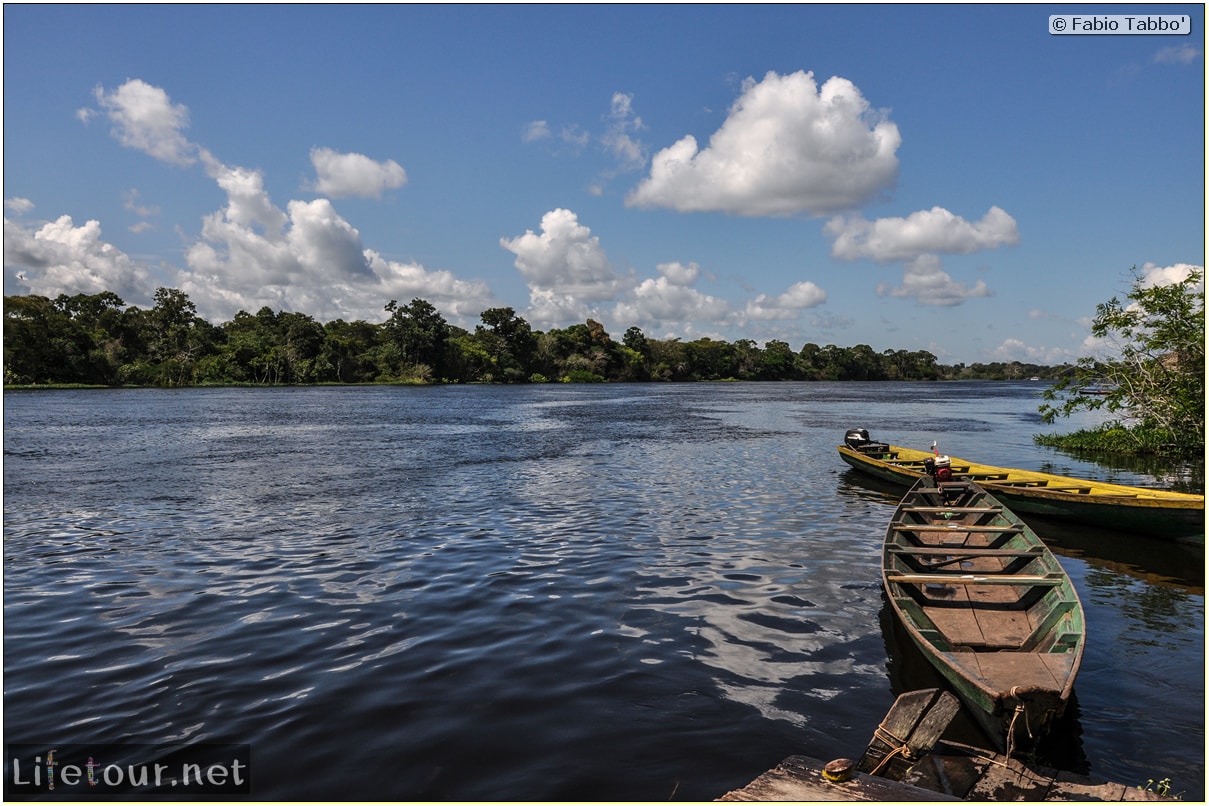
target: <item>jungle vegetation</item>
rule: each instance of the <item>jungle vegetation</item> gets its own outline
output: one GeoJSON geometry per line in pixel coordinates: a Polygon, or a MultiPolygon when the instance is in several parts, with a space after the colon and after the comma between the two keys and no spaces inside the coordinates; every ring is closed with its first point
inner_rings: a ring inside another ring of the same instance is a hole
{"type": "Polygon", "coordinates": [[[928,351],[886,350],[878,353],[865,344],[848,347],[807,343],[796,350],[784,341],[770,340],[761,347],[753,341],[654,339],[632,326],[617,340],[593,319],[561,329],[537,332],[509,306],[486,310],[472,332],[448,323],[433,305],[418,297],[405,305],[391,299],[383,308],[388,318],[380,324],[340,319],[322,324],[307,314],[262,308],[254,314],[239,310],[232,320],[215,325],[200,317],[188,295],[176,289],[159,288],[150,310],[127,305],[115,293],[4,297],[4,385],[157,386],[413,383],[508,383],[756,380],[760,381],[850,381],[1057,378],[1074,367],[1052,368],[1018,362],[944,366],[928,351]]]}

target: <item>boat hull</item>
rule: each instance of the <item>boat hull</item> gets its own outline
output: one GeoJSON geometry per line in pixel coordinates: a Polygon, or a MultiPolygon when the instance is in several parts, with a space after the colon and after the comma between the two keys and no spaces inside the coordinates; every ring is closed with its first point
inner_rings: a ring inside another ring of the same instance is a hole
{"type": "Polygon", "coordinates": [[[928,479],[919,481],[904,498],[888,527],[883,552],[883,585],[893,611],[914,644],[948,682],[998,750],[1009,754],[1033,746],[1065,711],[1082,658],[1085,633],[1083,613],[1075,588],[1056,558],[1030,528],[995,497],[972,482],[939,485],[928,479]]]}
{"type": "MultiPolygon", "coordinates": [[[[1108,484],[1049,474],[983,465],[951,457],[954,478],[973,480],[1019,514],[1043,516],[1164,539],[1205,538],[1204,496],[1108,484]]],[[[896,484],[909,486],[925,475],[922,462],[932,454],[891,445],[884,452],[872,455],[842,444],[839,449],[840,458],[855,469],[896,484]]]]}

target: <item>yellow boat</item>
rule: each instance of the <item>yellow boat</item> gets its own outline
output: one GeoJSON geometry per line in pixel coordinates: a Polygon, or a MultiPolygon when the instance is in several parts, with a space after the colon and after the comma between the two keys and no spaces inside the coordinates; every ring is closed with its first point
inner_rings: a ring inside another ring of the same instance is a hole
{"type": "MultiPolygon", "coordinates": [[[[1204,496],[1150,488],[1135,487],[981,464],[954,457],[947,457],[953,480],[973,480],[1019,514],[1032,514],[1073,521],[1160,538],[1205,538],[1204,496]]],[[[870,441],[865,429],[852,429],[838,448],[841,458],[853,468],[891,482],[910,486],[929,473],[929,466],[939,458],[926,451],[870,441]]]]}

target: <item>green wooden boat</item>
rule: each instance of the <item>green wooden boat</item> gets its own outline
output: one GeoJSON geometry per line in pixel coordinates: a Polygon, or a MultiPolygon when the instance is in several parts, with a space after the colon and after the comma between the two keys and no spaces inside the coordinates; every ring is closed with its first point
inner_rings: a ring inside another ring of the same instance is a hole
{"type": "MultiPolygon", "coordinates": [[[[1204,496],[1158,489],[1135,487],[981,464],[949,456],[952,478],[975,481],[1022,516],[1039,515],[1165,539],[1190,538],[1203,540],[1205,533],[1204,496]]],[[[925,462],[936,459],[932,453],[868,440],[868,433],[862,429],[853,429],[838,448],[842,460],[854,468],[882,479],[909,486],[927,474],[925,462]]]]}
{"type": "Polygon", "coordinates": [[[1056,558],[1030,528],[990,493],[971,481],[937,482],[929,477],[919,480],[901,501],[887,529],[883,553],[883,585],[894,612],[912,640],[948,682],[1000,752],[1010,755],[1035,745],[1067,707],[1086,643],[1084,615],[1074,586],[1056,558]]]}

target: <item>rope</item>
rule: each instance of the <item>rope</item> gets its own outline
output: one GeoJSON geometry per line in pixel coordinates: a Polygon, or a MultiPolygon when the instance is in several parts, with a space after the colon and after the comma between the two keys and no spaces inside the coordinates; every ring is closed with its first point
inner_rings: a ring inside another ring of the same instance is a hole
{"type": "Polygon", "coordinates": [[[1025,731],[1029,739],[1032,740],[1036,738],[1030,725],[1024,703],[1018,699],[1018,686],[1013,686],[1008,693],[1010,697],[1017,700],[1017,704],[1010,723],[1007,729],[1007,733],[1005,745],[1006,755],[1010,758],[1014,753],[1016,721],[1023,713],[1025,717],[1025,731]]]}
{"type": "Polygon", "coordinates": [[[907,743],[892,733],[881,723],[875,729],[874,738],[894,748],[891,752],[886,755],[869,774],[876,776],[891,759],[900,755],[909,760],[911,758],[910,749],[907,743]]]}

